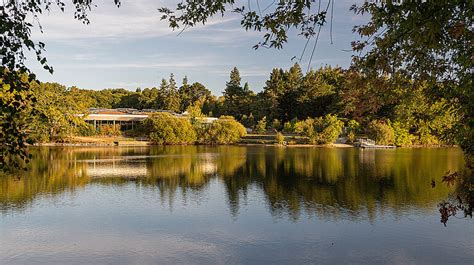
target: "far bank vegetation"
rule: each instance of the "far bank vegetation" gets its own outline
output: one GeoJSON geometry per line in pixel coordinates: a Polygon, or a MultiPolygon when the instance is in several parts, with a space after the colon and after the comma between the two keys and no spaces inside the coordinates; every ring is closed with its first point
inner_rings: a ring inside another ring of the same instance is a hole
{"type": "MultiPolygon", "coordinates": [[[[33,83],[30,92],[37,102],[23,112],[25,128],[29,132],[29,141],[33,143],[70,141],[73,136],[115,137],[124,135],[131,137],[146,137],[155,144],[230,144],[239,142],[250,131],[248,138],[256,134],[269,138],[273,143],[288,144],[299,142],[314,144],[333,144],[340,136],[352,144],[360,135],[375,140],[377,144],[403,146],[423,145],[423,146],[456,144],[452,134],[460,119],[456,102],[449,102],[442,98],[433,98],[426,92],[430,90],[426,83],[399,78],[396,83],[382,77],[370,79],[359,73],[339,68],[326,67],[303,74],[300,65],[296,64],[287,70],[274,68],[260,93],[253,92],[247,83],[242,84],[238,68],[233,69],[222,96],[218,97],[199,82],[189,83],[186,76],[179,87],[173,76],[162,80],[159,86],[131,91],[123,89],[88,90],[75,87],[68,88],[56,83],[33,83]],[[117,125],[103,125],[96,129],[75,114],[81,113],[86,114],[89,108],[114,108],[163,109],[178,113],[188,112],[187,118],[178,117],[166,112],[153,114],[142,123],[139,129],[124,131],[117,125]],[[221,117],[211,123],[202,123],[200,117],[221,117]]],[[[8,97],[7,87],[3,86],[2,97],[8,97]]]]}

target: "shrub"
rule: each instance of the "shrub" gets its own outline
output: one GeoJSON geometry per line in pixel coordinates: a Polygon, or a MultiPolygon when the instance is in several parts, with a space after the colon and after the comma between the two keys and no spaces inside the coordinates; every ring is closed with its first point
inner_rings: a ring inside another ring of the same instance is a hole
{"type": "Polygon", "coordinates": [[[422,121],[419,123],[419,127],[417,133],[419,136],[417,143],[423,145],[435,145],[439,144],[439,141],[437,137],[433,135],[432,136],[432,132],[427,122],[422,121]]]}
{"type": "Polygon", "coordinates": [[[346,133],[347,138],[347,142],[352,143],[354,143],[356,139],[356,134],[360,132],[360,125],[357,121],[353,120],[350,120],[347,125],[346,128],[347,129],[346,133]]]}
{"type": "Polygon", "coordinates": [[[149,138],[152,143],[157,144],[163,145],[172,144],[189,144],[193,143],[197,140],[196,133],[189,120],[185,118],[180,118],[176,117],[169,113],[163,113],[157,113],[150,116],[143,122],[144,129],[149,138]]]}
{"type": "Polygon", "coordinates": [[[297,122],[295,126],[295,132],[299,133],[309,138],[310,143],[317,144],[330,144],[335,142],[340,134],[341,134],[344,123],[338,119],[335,115],[328,114],[328,115],[314,119],[309,118],[303,121],[297,122]]]}
{"type": "Polygon", "coordinates": [[[287,133],[290,133],[294,132],[294,129],[291,123],[289,122],[285,122],[283,126],[283,131],[287,133]]]}
{"type": "Polygon", "coordinates": [[[290,133],[295,133],[295,127],[298,122],[299,121],[295,118],[293,119],[289,122],[285,122],[283,128],[283,132],[290,133]]]}
{"type": "Polygon", "coordinates": [[[246,128],[232,117],[228,116],[223,116],[204,128],[202,134],[200,134],[200,142],[207,144],[231,144],[240,141],[241,137],[246,136],[246,128]]]}
{"type": "Polygon", "coordinates": [[[393,122],[392,126],[394,133],[394,144],[397,146],[407,146],[412,145],[412,143],[414,136],[410,134],[408,129],[399,122],[393,122]]]}
{"type": "Polygon", "coordinates": [[[190,118],[191,125],[192,124],[197,123],[200,118],[204,117],[204,115],[201,111],[201,107],[198,103],[194,103],[190,105],[189,105],[186,110],[187,111],[190,118]]]}
{"type": "Polygon", "coordinates": [[[86,123],[82,124],[76,128],[76,134],[80,136],[92,136],[97,135],[97,131],[96,130],[92,124],[91,124],[86,123]]]}
{"type": "Polygon", "coordinates": [[[389,121],[386,122],[377,120],[374,120],[369,123],[368,128],[368,134],[369,138],[374,139],[377,144],[384,145],[393,145],[395,142],[395,137],[393,128],[391,126],[389,121]]]}
{"type": "Polygon", "coordinates": [[[101,125],[99,128],[99,134],[103,136],[107,136],[109,137],[116,136],[120,136],[122,133],[120,129],[120,125],[118,124],[114,124],[116,125],[101,125]]]}
{"type": "Polygon", "coordinates": [[[265,115],[261,120],[260,119],[255,127],[256,131],[256,132],[260,134],[264,134],[266,131],[267,123],[265,115]]]}
{"type": "Polygon", "coordinates": [[[137,123],[139,124],[135,124],[134,128],[123,131],[124,135],[128,137],[142,137],[146,136],[145,130],[143,124],[144,123],[137,123]]]}
{"type": "Polygon", "coordinates": [[[308,135],[311,134],[310,129],[312,132],[313,128],[312,125],[314,120],[310,118],[307,119],[302,121],[298,121],[292,126],[293,132],[300,134],[308,135]]]}
{"type": "Polygon", "coordinates": [[[282,145],[286,144],[285,143],[285,138],[283,134],[279,132],[277,132],[275,136],[275,140],[277,144],[282,145]]]}
{"type": "Polygon", "coordinates": [[[52,138],[49,132],[49,129],[46,124],[41,123],[37,123],[39,124],[35,125],[33,131],[32,129],[28,136],[29,140],[36,143],[42,143],[49,142],[53,139],[52,138]]]}
{"type": "Polygon", "coordinates": [[[271,126],[273,127],[271,128],[278,131],[282,129],[282,127],[281,123],[278,119],[274,119],[271,126]]]}

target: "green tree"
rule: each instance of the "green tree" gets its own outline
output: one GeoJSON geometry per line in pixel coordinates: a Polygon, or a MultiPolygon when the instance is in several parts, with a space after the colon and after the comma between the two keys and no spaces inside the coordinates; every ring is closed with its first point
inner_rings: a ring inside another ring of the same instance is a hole
{"type": "MultiPolygon", "coordinates": [[[[151,88],[146,88],[140,93],[139,98],[140,109],[158,109],[162,107],[163,105],[161,94],[159,89],[155,87],[151,88]]],[[[166,80],[162,81],[162,86],[166,86],[166,80]]]]}
{"type": "Polygon", "coordinates": [[[246,136],[246,130],[244,126],[238,122],[232,117],[226,116],[222,116],[217,120],[215,121],[207,127],[202,135],[200,135],[200,142],[208,144],[232,144],[240,141],[241,137],[246,136]]]}
{"type": "Polygon", "coordinates": [[[347,141],[350,143],[354,143],[356,140],[356,134],[359,133],[360,133],[361,127],[359,123],[355,120],[350,120],[347,124],[346,129],[347,137],[347,141]]]}
{"type": "Polygon", "coordinates": [[[264,104],[266,113],[264,113],[264,116],[267,116],[271,119],[281,119],[282,115],[282,111],[279,104],[280,99],[284,94],[285,90],[284,77],[284,71],[281,69],[274,68],[271,73],[269,79],[266,81],[262,96],[264,99],[264,104]]]}
{"type": "Polygon", "coordinates": [[[338,108],[342,115],[360,122],[367,122],[374,119],[386,117],[394,112],[393,107],[396,105],[398,98],[395,87],[389,83],[386,77],[380,76],[370,78],[356,71],[349,70],[344,73],[344,80],[341,85],[338,95],[339,99],[338,104],[339,104],[338,108]]]}
{"type": "Polygon", "coordinates": [[[285,87],[283,95],[279,97],[279,101],[278,104],[280,108],[281,112],[280,120],[288,121],[294,118],[297,118],[297,110],[295,107],[298,103],[297,101],[301,86],[303,78],[301,67],[296,62],[289,70],[284,73],[284,85],[285,87]]]}
{"type": "Polygon", "coordinates": [[[155,96],[153,100],[154,100],[153,105],[150,106],[155,109],[167,110],[168,104],[167,106],[168,100],[167,102],[168,89],[168,85],[169,87],[168,81],[164,78],[162,78],[159,89],[155,89],[155,91],[152,87],[151,91],[154,94],[151,96],[155,96]]]}
{"type": "Polygon", "coordinates": [[[67,92],[66,87],[56,83],[35,83],[31,84],[31,89],[36,99],[36,103],[26,115],[30,120],[27,126],[30,131],[29,137],[35,142],[44,142],[55,141],[60,142],[73,135],[76,127],[84,125],[84,121],[77,114],[83,113],[87,110],[81,108],[81,104],[77,104],[71,96],[67,92]]]}
{"type": "Polygon", "coordinates": [[[223,109],[223,105],[224,99],[222,96],[218,98],[216,96],[210,95],[212,96],[207,97],[203,103],[202,107],[202,111],[205,115],[214,117],[219,116],[224,113],[223,109]]]}
{"type": "Polygon", "coordinates": [[[182,112],[186,110],[188,106],[192,104],[192,102],[190,94],[191,91],[187,76],[185,76],[182,81],[182,85],[180,87],[178,91],[181,100],[180,111],[182,112]]]}
{"type": "Polygon", "coordinates": [[[426,82],[422,82],[405,87],[398,93],[400,100],[398,104],[394,107],[394,119],[402,124],[408,130],[418,137],[418,143],[423,144],[438,143],[452,144],[456,138],[454,135],[456,124],[460,124],[459,109],[459,105],[455,102],[451,103],[444,98],[435,98],[429,95],[429,87],[426,82]],[[423,136],[419,135],[423,131],[423,136]]]}
{"type": "Polygon", "coordinates": [[[181,102],[179,94],[177,88],[176,82],[174,78],[174,76],[171,72],[170,77],[168,83],[165,87],[163,91],[164,97],[164,109],[173,111],[179,113],[180,111],[180,106],[181,102]]]}
{"type": "Polygon", "coordinates": [[[143,123],[144,128],[146,133],[151,141],[156,144],[164,145],[171,144],[191,144],[197,141],[196,133],[193,128],[189,120],[185,118],[180,118],[176,117],[169,113],[162,112],[160,113],[156,113],[148,117],[143,123]]]}
{"type": "Polygon", "coordinates": [[[412,145],[414,137],[414,136],[410,134],[408,129],[399,122],[398,123],[397,121],[392,123],[392,127],[394,132],[394,144],[397,146],[408,146],[412,145]]]}
{"type": "Polygon", "coordinates": [[[187,107],[193,104],[197,101],[201,100],[206,100],[211,97],[211,93],[205,86],[198,82],[196,82],[191,85],[188,84],[188,81],[186,76],[183,80],[183,84],[179,89],[179,93],[181,100],[181,111],[186,111],[187,107]]]}
{"type": "MultiPolygon", "coordinates": [[[[354,57],[354,67],[369,76],[375,76],[380,74],[393,76],[397,74],[418,82],[428,82],[430,95],[445,97],[449,103],[457,102],[460,106],[459,114],[463,117],[456,129],[456,137],[465,153],[468,167],[474,169],[474,93],[472,93],[473,81],[472,74],[474,61],[472,46],[474,35],[472,28],[474,20],[474,10],[472,6],[472,1],[466,0],[444,2],[434,1],[405,1],[395,4],[390,1],[382,4],[366,2],[359,6],[351,7],[356,14],[369,13],[371,18],[366,24],[356,27],[355,31],[362,37],[360,41],[353,42],[353,49],[360,54],[354,57]]],[[[474,182],[474,174],[471,174],[470,183],[474,182]]]]}
{"type": "Polygon", "coordinates": [[[243,114],[239,112],[239,100],[243,93],[243,89],[241,86],[241,78],[238,70],[235,66],[230,73],[230,80],[226,83],[226,87],[224,91],[225,105],[226,112],[227,114],[240,119],[243,114]]]}
{"type": "Polygon", "coordinates": [[[251,112],[251,104],[255,95],[250,89],[248,83],[245,83],[243,88],[241,85],[241,78],[238,70],[235,66],[230,73],[230,80],[226,83],[226,87],[224,91],[224,109],[226,114],[234,117],[238,120],[242,120],[243,114],[248,116],[251,112]]]}
{"type": "Polygon", "coordinates": [[[339,68],[324,67],[316,71],[312,70],[306,73],[302,80],[297,93],[297,97],[295,107],[297,110],[297,114],[298,118],[303,119],[307,117],[316,117],[325,115],[334,112],[338,99],[337,91],[342,80],[342,70],[339,68]]]}
{"type": "Polygon", "coordinates": [[[394,131],[389,121],[385,122],[386,121],[374,120],[369,123],[368,128],[368,134],[371,139],[375,140],[376,143],[382,145],[393,145],[395,142],[395,136],[394,131]]]}
{"type": "Polygon", "coordinates": [[[327,116],[321,117],[315,119],[309,118],[303,121],[297,122],[295,125],[295,132],[299,133],[307,137],[312,144],[330,144],[335,143],[337,139],[342,132],[343,127],[344,123],[338,119],[335,115],[328,114],[327,116]]]}

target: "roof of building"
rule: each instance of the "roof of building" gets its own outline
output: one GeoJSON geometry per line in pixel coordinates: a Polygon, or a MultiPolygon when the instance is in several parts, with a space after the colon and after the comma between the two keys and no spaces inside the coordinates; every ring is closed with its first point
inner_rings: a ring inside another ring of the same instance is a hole
{"type": "MultiPolygon", "coordinates": [[[[146,109],[140,110],[128,108],[109,109],[101,108],[89,108],[89,114],[85,115],[82,114],[77,116],[84,116],[84,120],[89,121],[141,121],[146,119],[150,115],[154,113],[161,112],[166,112],[170,113],[175,116],[184,118],[189,117],[187,113],[179,114],[173,112],[168,110],[162,110],[146,109]]],[[[218,119],[213,117],[204,117],[201,119],[205,122],[209,123],[218,119]]]]}

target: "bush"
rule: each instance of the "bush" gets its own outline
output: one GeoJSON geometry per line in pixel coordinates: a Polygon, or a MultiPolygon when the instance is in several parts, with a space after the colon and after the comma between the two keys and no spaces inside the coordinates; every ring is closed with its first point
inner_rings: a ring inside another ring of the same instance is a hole
{"type": "Polygon", "coordinates": [[[346,127],[347,131],[346,132],[347,142],[352,143],[354,143],[356,139],[356,134],[360,132],[360,125],[357,121],[353,120],[350,120],[347,125],[346,127]]]}
{"type": "Polygon", "coordinates": [[[49,132],[49,129],[47,125],[43,123],[37,123],[39,124],[35,125],[33,131],[32,129],[27,138],[31,141],[35,143],[42,143],[51,142],[52,138],[49,132]]]}
{"type": "Polygon", "coordinates": [[[260,119],[255,127],[256,132],[260,134],[264,134],[266,131],[267,123],[265,115],[261,120],[260,119]]]}
{"type": "Polygon", "coordinates": [[[374,120],[369,123],[368,128],[368,134],[369,138],[374,139],[377,144],[384,145],[393,145],[395,142],[395,136],[394,131],[390,124],[390,121],[385,122],[383,121],[374,120]]]}
{"type": "Polygon", "coordinates": [[[393,130],[395,139],[394,140],[394,144],[397,146],[407,146],[412,145],[412,143],[414,136],[410,134],[408,129],[399,122],[394,122],[392,125],[393,130]]]}
{"type": "Polygon", "coordinates": [[[294,129],[291,123],[289,122],[285,122],[283,126],[283,131],[287,133],[290,133],[294,132],[294,129]]]}
{"type": "Polygon", "coordinates": [[[423,145],[435,145],[439,144],[439,141],[437,137],[433,135],[431,130],[427,122],[422,121],[422,122],[419,123],[419,127],[417,133],[419,136],[417,143],[423,145]]]}
{"type": "Polygon", "coordinates": [[[76,133],[80,136],[92,136],[97,135],[97,131],[96,130],[92,124],[85,123],[80,126],[77,127],[77,131],[76,133]]]}
{"type": "Polygon", "coordinates": [[[164,113],[157,113],[150,116],[143,122],[143,127],[151,142],[155,144],[165,145],[170,144],[191,144],[197,141],[196,133],[189,120],[185,118],[179,118],[172,115],[173,114],[162,112],[164,113]]]}
{"type": "Polygon", "coordinates": [[[118,124],[114,124],[116,125],[101,125],[99,128],[99,134],[103,136],[107,136],[110,137],[114,136],[118,136],[122,135],[122,133],[120,129],[120,125],[118,124]]]}
{"type": "Polygon", "coordinates": [[[200,142],[206,144],[231,144],[240,141],[241,137],[246,136],[246,128],[232,117],[228,116],[223,116],[209,125],[206,126],[200,134],[200,142]]]}
{"type": "Polygon", "coordinates": [[[313,129],[314,129],[312,125],[314,121],[313,119],[309,118],[307,119],[302,121],[298,121],[292,126],[293,132],[300,134],[307,135],[312,134],[313,129]]]}
{"type": "Polygon", "coordinates": [[[335,115],[328,114],[328,115],[314,119],[309,118],[303,121],[297,122],[295,125],[295,132],[299,133],[309,138],[310,143],[317,144],[331,144],[335,142],[342,131],[344,123],[338,119],[335,115]]]}
{"type": "Polygon", "coordinates": [[[295,118],[293,119],[289,122],[285,122],[283,128],[283,132],[290,133],[295,133],[295,127],[298,122],[299,121],[295,118]]]}
{"type": "Polygon", "coordinates": [[[286,144],[285,143],[285,138],[283,134],[279,132],[277,132],[275,136],[275,140],[277,144],[282,145],[286,144]]]}
{"type": "Polygon", "coordinates": [[[271,126],[273,127],[271,128],[278,131],[282,129],[282,127],[281,123],[278,119],[274,119],[271,126]]]}

